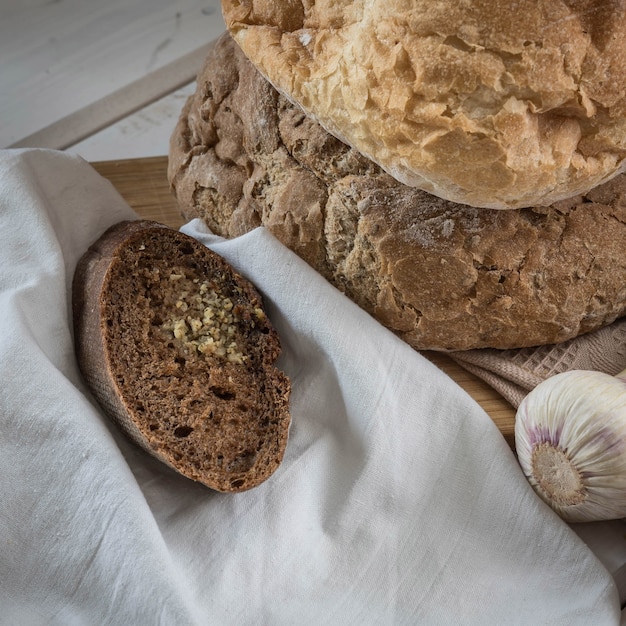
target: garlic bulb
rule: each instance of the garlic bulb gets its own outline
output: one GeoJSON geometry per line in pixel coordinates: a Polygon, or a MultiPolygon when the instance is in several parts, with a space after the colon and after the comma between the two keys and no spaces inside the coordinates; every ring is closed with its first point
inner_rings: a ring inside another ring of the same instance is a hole
{"type": "Polygon", "coordinates": [[[523,399],[516,414],[515,437],[518,459],[523,471],[538,495],[568,522],[598,521],[626,517],[626,370],[615,377],[598,372],[575,370],[552,376],[540,384],[523,399]]]}

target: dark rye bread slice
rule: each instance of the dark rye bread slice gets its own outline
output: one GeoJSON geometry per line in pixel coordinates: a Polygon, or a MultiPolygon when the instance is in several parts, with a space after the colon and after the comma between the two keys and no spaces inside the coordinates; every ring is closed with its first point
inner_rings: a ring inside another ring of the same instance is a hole
{"type": "Polygon", "coordinates": [[[288,437],[290,380],[274,366],[281,350],[278,335],[264,312],[261,296],[254,286],[221,258],[193,238],[155,222],[139,220],[119,223],[105,232],[80,259],[73,279],[73,310],[76,351],[80,370],[98,402],[134,441],[180,473],[217,491],[245,491],[265,481],[281,464],[288,437]]]}

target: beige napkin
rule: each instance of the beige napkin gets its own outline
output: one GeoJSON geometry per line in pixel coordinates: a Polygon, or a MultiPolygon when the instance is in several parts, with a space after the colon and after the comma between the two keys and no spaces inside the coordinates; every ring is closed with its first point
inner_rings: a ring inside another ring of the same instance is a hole
{"type": "Polygon", "coordinates": [[[573,369],[594,370],[614,375],[626,368],[626,319],[621,319],[606,327],[560,344],[513,350],[503,350],[487,349],[451,353],[450,355],[457,363],[489,384],[516,408],[525,395],[538,384],[552,375],[573,369]]]}

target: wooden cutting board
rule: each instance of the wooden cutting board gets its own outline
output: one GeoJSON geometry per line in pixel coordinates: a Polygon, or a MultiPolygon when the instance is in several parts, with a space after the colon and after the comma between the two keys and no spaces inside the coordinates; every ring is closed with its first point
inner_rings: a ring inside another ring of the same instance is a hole
{"type": "MultiPolygon", "coordinates": [[[[153,220],[178,228],[184,223],[175,199],[169,189],[167,178],[167,156],[114,161],[96,162],[92,164],[97,171],[111,182],[126,201],[141,217],[153,220]]],[[[514,447],[514,408],[487,384],[462,368],[444,354],[423,353],[472,396],[477,403],[485,410],[499,429],[511,447],[514,447]]]]}

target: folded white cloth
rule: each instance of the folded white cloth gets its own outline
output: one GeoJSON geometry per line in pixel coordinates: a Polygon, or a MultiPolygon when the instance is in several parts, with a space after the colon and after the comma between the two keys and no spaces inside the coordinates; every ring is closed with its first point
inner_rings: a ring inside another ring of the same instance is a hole
{"type": "Polygon", "coordinates": [[[500,433],[476,403],[433,365],[380,326],[262,229],[228,242],[215,238],[194,220],[184,229],[215,249],[259,286],[284,345],[280,365],[292,379],[292,426],[286,456],[280,469],[262,486],[242,494],[218,494],[180,476],[125,440],[89,397],[73,357],[69,299],[73,267],[84,250],[109,224],[135,216],[110,184],[81,159],[47,150],[0,151],[0,517],[0,624],[194,625],[217,624],[619,624],[620,606],[614,579],[586,545],[534,495],[500,433]]]}

